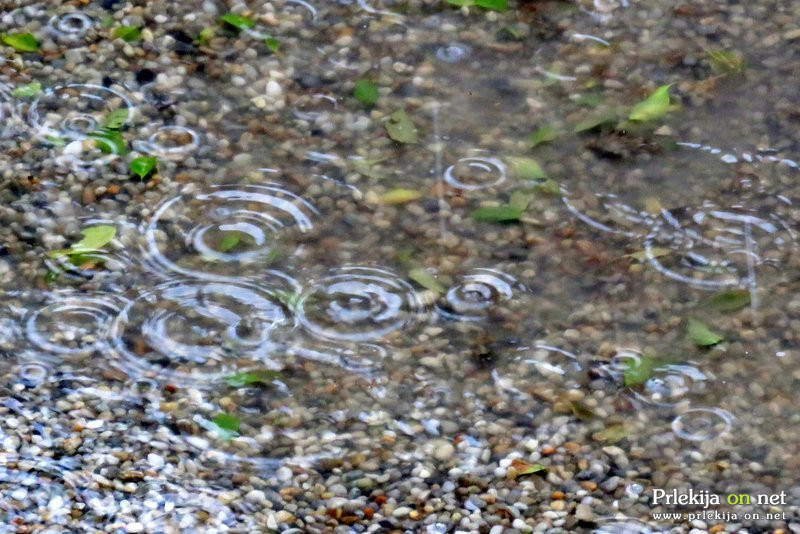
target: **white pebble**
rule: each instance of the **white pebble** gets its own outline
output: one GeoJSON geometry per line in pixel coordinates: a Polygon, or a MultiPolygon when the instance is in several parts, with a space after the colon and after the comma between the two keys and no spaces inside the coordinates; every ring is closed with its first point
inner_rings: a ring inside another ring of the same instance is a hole
{"type": "Polygon", "coordinates": [[[282,95],[282,89],[279,83],[271,79],[266,86],[266,92],[267,96],[273,97],[277,97],[282,95]]]}

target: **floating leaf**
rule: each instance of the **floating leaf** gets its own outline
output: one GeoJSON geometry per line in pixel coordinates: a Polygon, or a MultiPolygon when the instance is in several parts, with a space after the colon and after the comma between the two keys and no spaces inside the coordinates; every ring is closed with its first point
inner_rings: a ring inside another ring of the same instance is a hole
{"type": "Polygon", "coordinates": [[[507,205],[478,208],[471,213],[471,216],[474,220],[484,222],[494,222],[503,223],[519,221],[525,210],[518,207],[507,205]]]}
{"type": "Polygon", "coordinates": [[[692,342],[701,347],[705,347],[714,345],[724,340],[723,337],[713,332],[704,324],[694,319],[689,318],[687,327],[688,335],[692,342]]]}
{"type": "Polygon", "coordinates": [[[41,84],[38,82],[32,82],[32,83],[16,87],[11,93],[13,97],[18,98],[28,98],[33,97],[37,95],[41,92],[41,84]]]}
{"type": "Polygon", "coordinates": [[[460,7],[462,7],[467,6],[467,7],[475,5],[475,0],[447,0],[448,3],[455,6],[460,7]]]}
{"type": "Polygon", "coordinates": [[[251,18],[233,13],[229,13],[224,15],[219,18],[220,22],[226,25],[230,26],[239,30],[251,29],[255,26],[255,22],[251,18]]]}
{"type": "Polygon", "coordinates": [[[671,249],[656,247],[652,247],[647,249],[624,255],[623,257],[631,258],[636,260],[642,262],[646,261],[651,258],[656,258],[665,256],[671,253],[673,251],[671,249]]]}
{"type": "Polygon", "coordinates": [[[112,35],[114,39],[121,39],[127,42],[132,42],[138,40],[141,36],[141,28],[134,26],[121,26],[113,29],[112,35]]]}
{"type": "Polygon", "coordinates": [[[397,188],[398,189],[393,189],[379,196],[379,199],[382,204],[391,205],[404,204],[418,199],[422,197],[422,193],[416,190],[397,188]]]}
{"type": "Polygon", "coordinates": [[[509,160],[513,174],[520,178],[528,180],[536,180],[545,178],[546,174],[536,160],[530,158],[518,157],[512,157],[509,160]]]}
{"type": "Polygon", "coordinates": [[[272,36],[264,38],[264,42],[268,49],[273,53],[277,53],[280,45],[278,39],[272,36]]]}
{"type": "Polygon", "coordinates": [[[227,375],[224,379],[227,384],[232,387],[242,387],[254,385],[261,385],[268,384],[281,376],[281,372],[270,370],[255,370],[253,371],[239,372],[227,375]]]}
{"type": "Polygon", "coordinates": [[[750,305],[751,301],[751,295],[748,289],[734,289],[719,292],[711,296],[705,303],[708,307],[718,311],[734,311],[750,305]]]}
{"type": "Polygon", "coordinates": [[[372,106],[377,102],[379,95],[378,87],[371,81],[364,79],[360,79],[355,82],[353,95],[358,101],[367,106],[372,106]]]}
{"type": "Polygon", "coordinates": [[[124,139],[119,131],[114,130],[107,128],[103,128],[89,134],[89,137],[94,140],[97,147],[102,152],[111,154],[124,155],[128,152],[127,145],[124,139]]]}
{"type": "Polygon", "coordinates": [[[629,112],[628,119],[632,121],[649,121],[657,119],[666,114],[670,109],[670,102],[669,89],[672,85],[664,85],[659,87],[643,101],[635,105],[629,112]]]}
{"type": "Polygon", "coordinates": [[[592,437],[597,441],[611,444],[616,443],[629,436],[630,432],[629,428],[623,424],[617,424],[608,427],[603,430],[596,432],[592,437]]]}
{"type": "Polygon", "coordinates": [[[122,128],[128,120],[129,115],[129,111],[127,107],[123,107],[114,110],[104,117],[103,124],[104,128],[115,130],[122,128]]]}
{"type": "Polygon", "coordinates": [[[446,288],[436,280],[437,279],[426,270],[421,268],[416,268],[409,271],[408,277],[422,287],[439,294],[446,292],[446,288]]]}
{"type": "Polygon", "coordinates": [[[627,360],[623,374],[624,384],[629,387],[644,384],[651,376],[657,364],[653,358],[643,357],[637,360],[633,359],[627,360]]]}
{"type": "Polygon", "coordinates": [[[86,228],[82,230],[82,239],[74,244],[68,249],[51,251],[47,254],[51,257],[59,257],[67,255],[82,254],[90,252],[96,252],[109,243],[116,236],[116,227],[111,225],[98,225],[86,228]]]}
{"type": "Polygon", "coordinates": [[[14,34],[6,34],[0,35],[0,39],[5,44],[12,47],[19,52],[34,52],[38,51],[39,47],[37,40],[31,33],[18,33],[14,34]]]}
{"type": "Polygon", "coordinates": [[[744,72],[745,67],[743,58],[734,52],[724,51],[716,51],[706,50],[711,68],[714,73],[720,75],[731,75],[740,74],[744,72]]]}
{"type": "Polygon", "coordinates": [[[558,132],[554,128],[545,125],[540,127],[527,138],[528,144],[532,149],[542,144],[555,140],[558,136],[558,132]]]}
{"type": "Polygon", "coordinates": [[[224,413],[218,413],[212,420],[212,422],[215,426],[218,433],[223,439],[231,439],[239,434],[240,420],[235,415],[224,413]]]}
{"type": "Polygon", "coordinates": [[[408,114],[402,110],[397,110],[389,116],[389,120],[385,124],[386,130],[390,138],[400,143],[416,143],[418,140],[418,133],[416,128],[408,114]]]}
{"type": "Polygon", "coordinates": [[[133,159],[129,164],[129,169],[143,180],[144,179],[153,172],[157,164],[157,158],[150,156],[142,156],[133,159]]]}

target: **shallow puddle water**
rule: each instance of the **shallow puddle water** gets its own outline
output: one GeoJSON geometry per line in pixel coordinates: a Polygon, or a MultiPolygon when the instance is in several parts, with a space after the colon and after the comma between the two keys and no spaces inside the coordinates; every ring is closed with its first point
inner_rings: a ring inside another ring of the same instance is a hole
{"type": "Polygon", "coordinates": [[[800,532],[800,405],[797,401],[800,240],[799,90],[800,3],[784,1],[735,2],[599,0],[189,0],[174,2],[0,0],[0,532],[352,532],[501,533],[800,532]],[[702,494],[722,500],[672,502],[666,495],[702,494]]]}

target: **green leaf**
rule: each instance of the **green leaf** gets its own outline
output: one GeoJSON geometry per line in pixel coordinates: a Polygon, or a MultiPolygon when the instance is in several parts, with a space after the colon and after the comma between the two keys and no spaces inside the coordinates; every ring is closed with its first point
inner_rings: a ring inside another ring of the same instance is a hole
{"type": "Polygon", "coordinates": [[[508,206],[514,208],[520,209],[524,212],[528,207],[535,197],[534,193],[530,191],[517,190],[510,194],[509,199],[508,206]]]}
{"type": "Polygon", "coordinates": [[[748,289],[734,289],[722,291],[711,296],[705,303],[709,308],[719,311],[734,311],[750,305],[751,301],[751,295],[748,289]]]}
{"type": "Polygon", "coordinates": [[[98,225],[86,228],[82,230],[82,239],[75,243],[68,249],[57,250],[48,252],[49,257],[59,257],[69,255],[83,254],[89,252],[96,252],[109,243],[116,236],[116,227],[111,225],[98,225]]]}
{"type": "Polygon", "coordinates": [[[522,32],[514,25],[510,25],[503,28],[504,32],[513,39],[518,40],[522,39],[522,32]]]}
{"type": "Polygon", "coordinates": [[[245,16],[239,15],[233,13],[229,13],[224,15],[219,18],[220,22],[226,25],[230,26],[239,30],[250,29],[255,26],[255,22],[250,18],[245,16]]]}
{"type": "Polygon", "coordinates": [[[403,204],[417,200],[422,197],[422,193],[416,190],[397,188],[386,192],[379,196],[379,199],[382,204],[391,205],[403,204]]]}
{"type": "MultiPolygon", "coordinates": [[[[277,290],[273,292],[274,297],[289,310],[293,312],[296,312],[303,297],[302,293],[277,290]]],[[[310,298],[305,300],[310,300],[310,298]]]]}
{"type": "Polygon", "coordinates": [[[573,130],[575,133],[579,133],[593,130],[607,124],[615,123],[617,120],[617,115],[616,111],[607,109],[598,113],[593,114],[580,122],[575,126],[573,130]]]}
{"type": "Polygon", "coordinates": [[[418,132],[414,124],[408,114],[403,110],[398,110],[391,114],[385,125],[386,130],[390,138],[400,143],[416,143],[418,140],[418,132]]]}
{"type": "Polygon", "coordinates": [[[212,423],[215,425],[215,429],[223,439],[231,439],[237,436],[240,426],[240,420],[235,415],[224,413],[219,413],[212,419],[212,423]]]}
{"type": "Polygon", "coordinates": [[[0,35],[0,39],[5,44],[12,47],[19,52],[35,52],[39,50],[39,45],[35,37],[30,33],[18,33],[14,34],[6,34],[0,35]]]}
{"type": "Polygon", "coordinates": [[[688,335],[692,342],[701,347],[705,347],[712,346],[724,340],[723,337],[713,332],[704,324],[694,319],[689,318],[687,327],[688,335]]]}
{"type": "Polygon", "coordinates": [[[542,144],[555,140],[558,136],[558,132],[554,128],[545,125],[540,127],[527,138],[528,144],[532,149],[542,144]]]}
{"type": "Polygon", "coordinates": [[[11,93],[13,97],[18,98],[28,98],[33,97],[37,95],[41,92],[41,84],[38,82],[32,82],[32,83],[16,87],[11,93]]]}
{"type": "Polygon", "coordinates": [[[447,3],[458,7],[471,6],[475,5],[475,0],[447,0],[447,3]]]}
{"type": "Polygon", "coordinates": [[[549,194],[561,194],[561,188],[558,182],[548,178],[543,180],[536,181],[532,186],[537,190],[549,194]]]}
{"type": "Polygon", "coordinates": [[[126,142],[119,131],[106,128],[103,128],[89,134],[89,137],[93,139],[98,149],[105,153],[121,155],[125,155],[128,151],[126,142]]]}
{"type": "Polygon", "coordinates": [[[735,52],[723,51],[716,51],[706,50],[711,68],[714,73],[718,75],[730,75],[741,74],[745,71],[745,66],[743,58],[735,52]]]}
{"type": "Polygon", "coordinates": [[[221,252],[228,252],[239,244],[240,238],[236,232],[228,232],[219,242],[217,248],[221,252]]]}
{"type": "Polygon", "coordinates": [[[264,42],[268,49],[273,53],[277,53],[279,49],[280,44],[277,38],[269,36],[271,37],[265,37],[264,42]]]}
{"type": "Polygon", "coordinates": [[[643,357],[637,360],[633,359],[627,360],[625,368],[623,372],[624,385],[629,387],[644,384],[651,376],[657,364],[653,358],[643,357]]]}
{"type": "Polygon", "coordinates": [[[475,0],[474,4],[485,9],[504,12],[508,9],[508,0],[475,0]]]}
{"type": "Polygon", "coordinates": [[[471,216],[474,220],[482,222],[491,222],[506,223],[519,221],[525,210],[518,207],[514,207],[509,205],[502,205],[500,206],[478,208],[471,213],[471,216]]]}
{"type": "Polygon", "coordinates": [[[543,465],[539,464],[528,464],[520,467],[517,471],[517,476],[529,475],[541,472],[547,472],[547,467],[543,465]]]}
{"type": "Polygon", "coordinates": [[[270,370],[255,370],[253,371],[239,372],[226,376],[224,379],[227,384],[232,387],[242,387],[254,385],[261,385],[268,384],[281,376],[281,372],[270,370]]]}
{"type": "Polygon", "coordinates": [[[121,39],[127,42],[132,42],[138,40],[141,36],[141,28],[134,26],[121,26],[114,29],[111,36],[115,39],[121,39]]]}
{"type": "Polygon", "coordinates": [[[207,27],[200,31],[196,40],[201,45],[206,45],[215,35],[215,29],[211,27],[207,27]]]}
{"type": "Polygon", "coordinates": [[[126,123],[129,117],[129,111],[127,107],[122,107],[114,110],[104,117],[103,124],[103,128],[114,130],[122,128],[126,123]]]}
{"type": "Polygon", "coordinates": [[[138,176],[143,180],[156,168],[158,158],[150,156],[141,156],[133,159],[129,164],[129,170],[138,176]]]}
{"type": "Polygon", "coordinates": [[[592,419],[598,415],[590,408],[583,403],[576,401],[570,401],[570,407],[573,415],[579,419],[585,420],[592,419]]]}
{"type": "Polygon", "coordinates": [[[436,280],[436,278],[423,268],[415,268],[408,272],[409,278],[425,289],[441,294],[445,292],[446,288],[436,280]]]}
{"type": "Polygon", "coordinates": [[[597,441],[613,444],[616,443],[629,436],[630,430],[628,426],[623,424],[617,424],[608,427],[592,435],[593,439],[597,441]]]}
{"type": "Polygon", "coordinates": [[[629,112],[628,119],[632,121],[649,121],[657,119],[665,115],[670,109],[670,100],[669,91],[671,84],[660,86],[643,101],[635,105],[629,112]]]}
{"type": "Polygon", "coordinates": [[[377,86],[371,81],[364,79],[360,79],[355,82],[353,95],[358,101],[367,106],[371,106],[375,104],[379,97],[379,92],[377,86]]]}
{"type": "Polygon", "coordinates": [[[513,174],[519,178],[530,180],[538,180],[546,177],[545,173],[537,161],[531,158],[517,157],[511,157],[509,161],[513,174]]]}

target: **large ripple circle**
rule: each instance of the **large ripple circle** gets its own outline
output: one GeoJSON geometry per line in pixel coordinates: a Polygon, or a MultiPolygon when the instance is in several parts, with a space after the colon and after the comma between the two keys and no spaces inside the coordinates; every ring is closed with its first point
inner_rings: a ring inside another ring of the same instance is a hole
{"type": "Polygon", "coordinates": [[[168,200],[159,207],[144,230],[149,255],[155,270],[176,272],[188,276],[210,279],[239,280],[245,274],[261,271],[275,259],[276,255],[292,253],[297,246],[292,238],[313,228],[317,211],[309,202],[276,184],[217,186],[202,191],[184,194],[168,200]]]}
{"type": "Polygon", "coordinates": [[[345,266],[313,284],[301,297],[297,309],[298,322],[312,334],[325,339],[343,341],[371,341],[380,339],[416,321],[422,312],[423,305],[411,285],[390,270],[359,266],[345,266]]]}
{"type": "Polygon", "coordinates": [[[230,373],[255,366],[270,368],[278,367],[278,345],[273,339],[277,328],[291,325],[292,319],[284,304],[286,296],[295,293],[297,288],[262,283],[256,284],[195,281],[173,281],[144,293],[124,307],[112,325],[110,334],[114,351],[134,374],[140,376],[168,376],[173,382],[183,384],[210,383],[230,373]]]}

